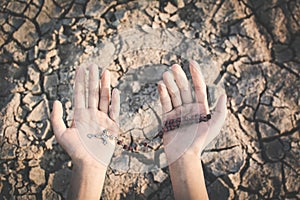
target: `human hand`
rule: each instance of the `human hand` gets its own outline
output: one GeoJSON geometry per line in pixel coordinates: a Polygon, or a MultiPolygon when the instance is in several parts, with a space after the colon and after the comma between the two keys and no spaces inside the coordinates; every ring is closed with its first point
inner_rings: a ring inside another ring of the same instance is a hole
{"type": "MultiPolygon", "coordinates": [[[[165,72],[163,75],[163,83],[158,84],[159,93],[164,115],[163,116],[163,121],[180,118],[182,119],[191,116],[198,114],[202,114],[204,115],[209,114],[209,110],[205,83],[198,64],[194,61],[190,61],[190,70],[195,90],[195,101],[192,95],[191,87],[183,70],[179,65],[173,65],[170,71],[165,72]]],[[[164,133],[163,140],[166,156],[167,154],[168,163],[170,164],[185,154],[191,154],[200,158],[201,152],[207,144],[211,142],[219,133],[225,120],[227,112],[226,103],[226,95],[224,94],[219,97],[214,113],[211,115],[211,119],[206,122],[195,123],[187,126],[181,126],[177,129],[164,133]]]]}
{"type": "Polygon", "coordinates": [[[72,161],[79,165],[84,164],[102,168],[106,168],[110,161],[114,151],[115,145],[115,141],[107,138],[107,144],[104,144],[102,140],[98,138],[88,138],[88,134],[96,134],[105,129],[109,131],[107,133],[116,137],[119,133],[118,120],[119,122],[120,98],[119,91],[114,88],[111,98],[110,91],[110,74],[108,70],[105,70],[101,79],[101,88],[99,82],[99,74],[98,67],[93,64],[89,66],[88,97],[88,101],[86,102],[85,93],[86,95],[85,78],[85,70],[83,66],[78,67],[76,71],[74,104],[75,109],[73,122],[71,127],[67,128],[62,118],[63,114],[62,104],[58,101],[54,101],[53,110],[51,114],[51,121],[55,136],[59,144],[62,146],[72,159],[72,161]]]}

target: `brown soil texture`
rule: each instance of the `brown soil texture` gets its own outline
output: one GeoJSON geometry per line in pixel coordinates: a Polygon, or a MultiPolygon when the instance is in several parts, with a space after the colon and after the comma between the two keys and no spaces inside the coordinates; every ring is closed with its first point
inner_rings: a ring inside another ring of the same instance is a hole
{"type": "MultiPolygon", "coordinates": [[[[203,152],[202,158],[207,188],[210,199],[300,199],[300,88],[300,1],[286,0],[261,1],[257,0],[180,0],[162,1],[56,0],[1,0],[0,5],[0,157],[0,199],[66,199],[72,167],[70,158],[55,140],[49,118],[54,99],[61,100],[66,111],[64,119],[70,125],[72,118],[72,100],[75,70],[76,66],[89,60],[96,61],[102,68],[107,67],[112,73],[112,86],[121,89],[122,100],[121,125],[125,131],[130,130],[130,134],[138,134],[149,131],[154,124],[144,123],[145,119],[151,118],[151,104],[158,99],[156,84],[161,78],[163,72],[173,63],[179,63],[186,69],[187,59],[193,59],[199,62],[202,67],[212,102],[218,93],[218,89],[223,87],[228,97],[229,114],[220,135],[203,152]]],[[[112,167],[108,170],[101,199],[174,199],[168,168],[145,173],[128,173],[130,162],[120,160],[117,164],[123,171],[116,170],[112,167]]]]}

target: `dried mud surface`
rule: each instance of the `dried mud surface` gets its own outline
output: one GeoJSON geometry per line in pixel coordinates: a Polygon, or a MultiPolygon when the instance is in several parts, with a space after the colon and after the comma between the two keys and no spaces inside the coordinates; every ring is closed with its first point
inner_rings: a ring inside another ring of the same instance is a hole
{"type": "MultiPolygon", "coordinates": [[[[217,94],[217,88],[223,85],[227,95],[229,112],[227,120],[220,135],[207,147],[202,156],[206,182],[210,199],[300,199],[300,185],[299,181],[300,165],[300,89],[300,2],[291,0],[260,1],[256,0],[205,0],[200,2],[190,0],[158,1],[36,0],[5,0],[0,2],[0,147],[0,199],[65,199],[68,189],[72,165],[69,157],[55,140],[49,119],[53,101],[58,98],[64,103],[66,123],[70,124],[72,117],[72,96],[76,66],[92,58],[112,72],[113,86],[122,90],[122,128],[132,134],[140,134],[149,131],[154,124],[143,123],[151,121],[152,103],[157,100],[156,82],[161,79],[161,75],[172,63],[179,62],[186,68],[187,59],[193,58],[202,64],[206,79],[213,94],[217,94]],[[157,41],[155,37],[150,40],[149,36],[166,35],[157,41]]],[[[157,171],[139,174],[109,169],[106,178],[102,199],[174,199],[168,169],[164,168],[157,171]]],[[[134,162],[116,162],[120,168],[126,171],[134,162]]]]}

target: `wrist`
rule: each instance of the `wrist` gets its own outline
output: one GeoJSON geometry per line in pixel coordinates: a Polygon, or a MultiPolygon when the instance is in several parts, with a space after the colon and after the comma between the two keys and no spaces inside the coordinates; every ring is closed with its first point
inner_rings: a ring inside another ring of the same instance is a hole
{"type": "Polygon", "coordinates": [[[198,151],[188,150],[187,151],[186,150],[180,158],[184,160],[189,159],[201,160],[200,159],[200,157],[198,151]]]}
{"type": "Polygon", "coordinates": [[[68,195],[68,199],[100,199],[101,193],[105,178],[106,172],[107,167],[97,164],[94,162],[88,162],[85,160],[73,160],[72,176],[70,189],[68,195]]]}
{"type": "MultiPolygon", "coordinates": [[[[182,165],[186,163],[191,163],[191,161],[195,161],[199,160],[200,162],[200,158],[196,152],[188,150],[189,151],[184,152],[179,158],[174,161],[173,160],[173,164],[178,164],[182,165]]],[[[171,162],[170,164],[172,164],[171,162]]],[[[168,159],[168,156],[167,157],[168,159]]],[[[169,159],[168,160],[169,162],[169,159]]]]}
{"type": "Polygon", "coordinates": [[[107,166],[105,166],[101,163],[93,160],[87,160],[77,159],[72,161],[73,165],[73,168],[75,168],[83,171],[98,172],[96,173],[105,172],[107,171],[107,166]]]}

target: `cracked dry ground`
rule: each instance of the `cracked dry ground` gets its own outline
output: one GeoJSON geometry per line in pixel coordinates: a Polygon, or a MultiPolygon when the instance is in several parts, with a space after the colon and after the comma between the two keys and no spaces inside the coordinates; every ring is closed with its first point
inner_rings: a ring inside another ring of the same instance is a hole
{"type": "MultiPolygon", "coordinates": [[[[220,135],[208,146],[203,154],[203,164],[208,192],[211,199],[300,199],[299,159],[300,106],[300,2],[296,0],[276,0],[272,1],[242,0],[167,1],[132,1],[62,0],[2,0],[0,4],[0,108],[1,146],[0,177],[0,199],[64,199],[67,193],[72,164],[69,157],[55,141],[49,120],[49,115],[54,99],[61,99],[66,110],[65,119],[69,124],[72,116],[72,93],[75,66],[103,50],[101,60],[111,64],[107,67],[112,71],[114,87],[122,88],[121,79],[126,76],[132,82],[136,97],[123,105],[125,112],[133,108],[133,112],[141,112],[140,107],[148,95],[157,100],[155,85],[141,83],[131,70],[146,71],[146,77],[155,77],[156,81],[161,79],[161,73],[174,61],[183,62],[178,55],[173,57],[158,49],[142,50],[122,55],[120,60],[120,43],[115,39],[124,37],[123,33],[132,28],[150,31],[162,29],[172,33],[180,33],[214,61],[213,65],[205,67],[217,69],[208,71],[205,75],[212,85],[223,85],[228,96],[228,106],[229,112],[227,121],[220,135]],[[108,46],[102,41],[111,41],[108,46]],[[136,59],[129,59],[135,55],[136,59]]],[[[107,174],[102,199],[174,199],[167,167],[158,171],[140,174],[126,173],[110,169],[107,174]]],[[[163,45],[170,46],[173,41],[167,40],[163,45]]],[[[201,63],[205,60],[196,56],[195,59],[201,63]]],[[[146,42],[137,37],[137,43],[146,42]]]]}

